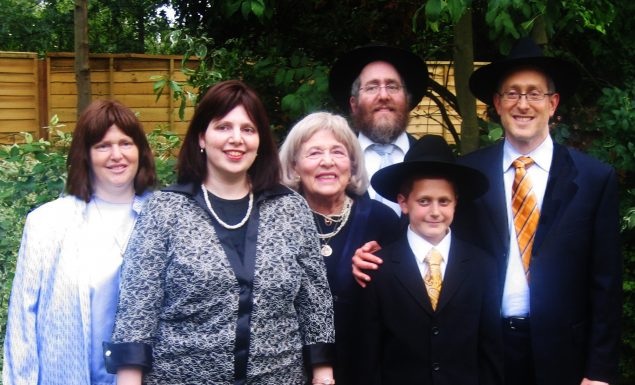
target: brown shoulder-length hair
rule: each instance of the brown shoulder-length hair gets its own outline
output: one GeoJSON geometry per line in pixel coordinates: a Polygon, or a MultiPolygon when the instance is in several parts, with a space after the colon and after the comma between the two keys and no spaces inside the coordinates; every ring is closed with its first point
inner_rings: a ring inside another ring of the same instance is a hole
{"type": "Polygon", "coordinates": [[[209,89],[197,106],[184,140],[178,159],[178,182],[199,184],[205,180],[208,172],[207,168],[206,155],[200,152],[199,137],[206,132],[210,122],[221,119],[238,106],[243,106],[247,114],[256,127],[259,137],[259,145],[256,159],[247,172],[250,178],[252,189],[257,192],[272,188],[279,183],[280,165],[277,148],[269,126],[269,121],[262,101],[254,90],[241,81],[235,80],[229,80],[218,83],[209,89]]]}
{"type": "Polygon", "coordinates": [[[139,166],[134,182],[135,193],[138,195],[155,186],[156,176],[154,158],[141,124],[133,112],[128,108],[119,102],[110,100],[96,100],[89,105],[80,116],[75,129],[67,160],[68,179],[66,185],[66,192],[85,201],[89,202],[94,191],[93,186],[90,152],[91,147],[101,141],[110,127],[116,125],[123,133],[132,138],[139,151],[139,166]]]}

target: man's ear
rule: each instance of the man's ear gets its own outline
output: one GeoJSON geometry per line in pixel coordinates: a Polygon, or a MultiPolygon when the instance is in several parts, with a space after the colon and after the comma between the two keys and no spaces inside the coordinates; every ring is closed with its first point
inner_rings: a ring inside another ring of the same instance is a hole
{"type": "Polygon", "coordinates": [[[560,95],[561,94],[555,93],[549,97],[550,113],[550,119],[554,115],[557,108],[559,104],[560,96],[560,95]]]}
{"type": "Polygon", "coordinates": [[[408,210],[407,201],[407,197],[400,193],[400,194],[397,195],[397,202],[399,205],[404,215],[408,215],[409,211],[408,210]]]}
{"type": "Polygon", "coordinates": [[[352,114],[354,114],[357,112],[358,106],[357,100],[355,96],[351,96],[349,99],[349,104],[351,111],[352,114]]]}

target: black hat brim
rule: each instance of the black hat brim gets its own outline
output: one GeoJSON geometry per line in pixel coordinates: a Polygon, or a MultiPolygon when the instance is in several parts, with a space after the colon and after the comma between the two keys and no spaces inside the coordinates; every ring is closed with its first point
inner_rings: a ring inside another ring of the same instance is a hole
{"type": "Polygon", "coordinates": [[[580,76],[578,69],[571,63],[562,59],[551,57],[542,56],[540,57],[524,57],[505,60],[488,64],[476,70],[471,76],[469,82],[470,89],[475,97],[488,105],[493,105],[493,96],[498,90],[502,77],[519,68],[526,67],[535,68],[548,75],[554,83],[556,90],[560,95],[560,101],[568,100],[573,94],[579,82],[580,76]]]}
{"type": "Polygon", "coordinates": [[[442,178],[447,179],[453,182],[457,191],[456,192],[459,199],[472,200],[484,194],[489,188],[489,183],[485,175],[473,168],[454,163],[431,161],[408,161],[391,165],[376,172],[371,179],[371,184],[375,191],[383,197],[397,203],[397,197],[400,192],[402,184],[409,178],[413,176],[418,177],[442,178]]]}
{"type": "Polygon", "coordinates": [[[418,105],[425,94],[429,81],[427,66],[421,58],[411,52],[390,46],[378,46],[374,45],[357,48],[349,52],[337,60],[330,71],[329,80],[329,89],[333,98],[342,111],[349,112],[350,106],[351,86],[362,70],[367,64],[377,61],[385,61],[394,66],[402,78],[411,96],[409,110],[413,109],[418,105]]]}

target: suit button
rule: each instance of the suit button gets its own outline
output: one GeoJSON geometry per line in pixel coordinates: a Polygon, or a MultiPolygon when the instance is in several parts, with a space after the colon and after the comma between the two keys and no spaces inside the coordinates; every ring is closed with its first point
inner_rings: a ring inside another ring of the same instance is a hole
{"type": "Polygon", "coordinates": [[[432,363],[432,370],[435,371],[439,371],[440,369],[440,364],[436,362],[432,363]]]}
{"type": "Polygon", "coordinates": [[[436,336],[437,335],[439,335],[439,331],[440,332],[438,327],[436,326],[432,327],[431,330],[432,334],[436,336]]]}

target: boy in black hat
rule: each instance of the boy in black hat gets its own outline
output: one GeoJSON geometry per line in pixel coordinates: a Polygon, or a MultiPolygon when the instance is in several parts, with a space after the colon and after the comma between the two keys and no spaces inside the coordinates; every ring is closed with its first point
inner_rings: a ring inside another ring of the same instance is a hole
{"type": "Polygon", "coordinates": [[[475,198],[487,191],[488,183],[484,175],[472,168],[456,164],[453,154],[443,137],[429,135],[420,139],[406,155],[403,163],[392,165],[377,172],[370,182],[381,195],[399,204],[404,214],[409,216],[410,224],[400,239],[384,248],[378,255],[384,260],[382,268],[372,273],[372,281],[366,289],[362,289],[359,317],[358,353],[354,376],[359,384],[430,384],[443,385],[498,384],[502,382],[502,366],[498,293],[494,260],[477,248],[454,237],[450,229],[458,199],[467,200],[475,198]]]}

